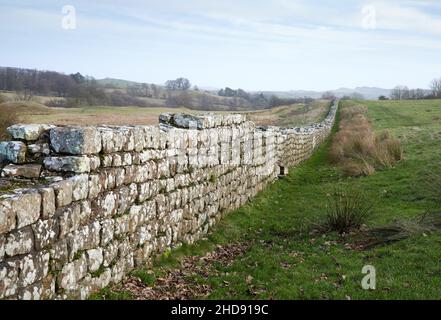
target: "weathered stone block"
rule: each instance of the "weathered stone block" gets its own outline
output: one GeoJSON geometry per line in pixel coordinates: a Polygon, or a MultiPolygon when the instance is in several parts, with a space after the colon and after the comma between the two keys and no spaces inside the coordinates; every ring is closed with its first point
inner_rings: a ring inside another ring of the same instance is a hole
{"type": "Polygon", "coordinates": [[[87,250],[87,258],[88,262],[89,272],[93,272],[98,271],[103,262],[103,253],[102,249],[89,249],[91,250],[87,250]]]}
{"type": "Polygon", "coordinates": [[[41,210],[42,208],[41,215],[44,220],[45,219],[52,217],[54,215],[56,208],[55,204],[56,202],[54,189],[50,187],[46,187],[44,188],[40,188],[39,190],[41,197],[41,210]]]}
{"type": "Polygon", "coordinates": [[[40,281],[42,288],[41,299],[44,300],[49,300],[54,298],[55,294],[55,289],[56,280],[54,276],[52,275],[48,275],[40,281]]]}
{"type": "Polygon", "coordinates": [[[92,202],[92,207],[94,211],[95,214],[100,217],[110,217],[114,215],[116,211],[117,207],[117,195],[112,191],[107,193],[106,193],[96,199],[92,202]]]}
{"type": "Polygon", "coordinates": [[[10,263],[0,265],[0,299],[16,294],[19,285],[18,282],[18,274],[19,270],[18,265],[10,263]]]}
{"type": "Polygon", "coordinates": [[[102,146],[100,132],[96,128],[90,127],[58,127],[50,130],[50,137],[52,148],[58,153],[64,153],[76,155],[85,154],[89,154],[100,153],[102,146]]]}
{"type": "Polygon", "coordinates": [[[115,220],[115,225],[114,234],[119,237],[123,236],[129,232],[129,217],[128,215],[124,215],[120,217],[117,217],[115,220]]]}
{"type": "Polygon", "coordinates": [[[125,153],[122,155],[121,162],[123,166],[127,166],[132,165],[132,155],[129,153],[125,153]]]}
{"type": "Polygon", "coordinates": [[[134,146],[134,138],[131,142],[127,135],[123,127],[118,128],[113,128],[103,127],[99,129],[102,140],[102,151],[105,153],[113,153],[121,151],[128,151],[131,146],[133,151],[134,146]]]}
{"type": "Polygon", "coordinates": [[[8,162],[10,162],[18,164],[26,162],[26,151],[27,149],[25,144],[21,142],[15,141],[9,141],[7,142],[0,142],[0,156],[1,156],[8,162]]]}
{"type": "Polygon", "coordinates": [[[68,235],[67,239],[69,254],[69,260],[73,260],[75,256],[79,251],[92,249],[99,246],[100,240],[100,229],[101,227],[99,222],[95,222],[91,224],[83,227],[72,233],[68,235]]]}
{"type": "Polygon", "coordinates": [[[48,275],[43,279],[23,289],[18,292],[18,300],[46,300],[53,299],[55,292],[55,279],[52,275],[48,275]]]}
{"type": "Polygon", "coordinates": [[[44,165],[47,170],[61,172],[66,172],[85,173],[90,172],[90,158],[86,156],[63,156],[61,157],[46,157],[44,160],[44,165]]]}
{"type": "Polygon", "coordinates": [[[55,219],[49,219],[45,220],[38,220],[35,224],[31,225],[34,232],[35,242],[35,247],[37,250],[41,250],[49,246],[57,240],[59,229],[58,221],[55,219]]]}
{"type": "Polygon", "coordinates": [[[135,200],[137,196],[137,189],[136,184],[132,184],[129,186],[124,186],[119,189],[115,190],[118,200],[116,214],[119,215],[124,214],[128,210],[135,200]]]}
{"type": "Polygon", "coordinates": [[[102,166],[104,167],[117,166],[113,163],[116,163],[121,160],[121,157],[118,155],[104,154],[106,155],[102,155],[101,159],[102,163],[102,166]]]}
{"type": "Polygon", "coordinates": [[[41,197],[37,190],[29,190],[19,195],[15,196],[11,199],[12,208],[14,212],[17,219],[17,223],[16,227],[19,229],[23,227],[31,224],[35,222],[40,217],[41,207],[41,197]]]}
{"type": "Polygon", "coordinates": [[[129,240],[127,239],[125,239],[119,244],[118,249],[118,256],[119,258],[123,258],[130,254],[131,250],[131,246],[129,240]]]}
{"type": "Polygon", "coordinates": [[[122,127],[118,128],[118,131],[120,131],[125,139],[123,146],[123,151],[133,151],[135,147],[135,143],[134,132],[133,127],[132,127],[124,126],[126,127],[122,127]]]}
{"type": "Polygon", "coordinates": [[[118,254],[118,243],[116,242],[112,242],[105,247],[103,251],[103,265],[106,267],[110,266],[115,260],[118,254]]]}
{"type": "Polygon", "coordinates": [[[42,166],[38,164],[26,164],[20,165],[10,164],[6,166],[2,169],[1,176],[4,177],[20,177],[32,179],[35,178],[39,178],[40,176],[42,166]]]}
{"type": "Polygon", "coordinates": [[[107,268],[102,271],[102,273],[98,276],[100,277],[92,278],[90,281],[91,290],[93,291],[97,291],[101,289],[102,289],[110,284],[111,276],[111,270],[108,268],[107,268]]]}
{"type": "Polygon", "coordinates": [[[98,169],[101,165],[101,161],[99,157],[97,156],[90,156],[89,155],[90,171],[94,171],[98,169]]]}
{"type": "Polygon", "coordinates": [[[27,150],[29,154],[34,155],[42,155],[40,154],[47,156],[50,154],[50,147],[48,143],[39,143],[35,144],[30,144],[27,146],[27,150]]]}
{"type": "Polygon", "coordinates": [[[201,129],[210,128],[214,126],[215,124],[213,115],[196,116],[185,114],[178,113],[174,114],[162,114],[159,119],[161,123],[175,126],[180,128],[193,129],[201,129]]]}
{"type": "Polygon", "coordinates": [[[53,244],[51,247],[50,252],[50,270],[53,271],[57,271],[61,270],[64,265],[68,262],[68,253],[67,240],[65,239],[61,239],[53,244]]]}
{"type": "Polygon", "coordinates": [[[81,217],[81,211],[80,206],[76,205],[64,208],[62,212],[58,218],[59,220],[60,232],[58,237],[63,238],[68,234],[78,229],[80,225],[81,217]]]}
{"type": "Polygon", "coordinates": [[[15,212],[12,207],[12,198],[5,198],[1,199],[0,197],[0,234],[2,234],[8,232],[12,230],[16,227],[16,216],[15,212]]]}
{"type": "Polygon", "coordinates": [[[92,212],[91,201],[89,200],[83,200],[85,201],[81,201],[79,205],[80,207],[80,224],[83,225],[88,224],[90,221],[92,217],[92,212]]]}
{"type": "Polygon", "coordinates": [[[33,141],[38,140],[43,133],[48,130],[54,127],[53,125],[39,124],[17,124],[7,128],[8,133],[12,136],[13,139],[17,139],[29,141],[33,141]]]}
{"type": "Polygon", "coordinates": [[[100,175],[90,175],[89,178],[89,197],[90,199],[94,198],[104,189],[100,178],[100,175]]]}
{"type": "Polygon", "coordinates": [[[89,185],[89,177],[86,173],[82,175],[78,175],[70,178],[69,179],[72,183],[72,197],[73,201],[76,201],[85,199],[88,197],[89,185]]]}
{"type": "Polygon", "coordinates": [[[18,297],[19,300],[41,300],[42,290],[43,292],[41,283],[38,282],[34,284],[27,287],[23,289],[19,290],[18,297]]]}
{"type": "Polygon", "coordinates": [[[21,254],[25,254],[29,253],[32,249],[34,245],[34,239],[32,230],[30,227],[26,227],[14,232],[13,232],[8,235],[6,239],[5,252],[6,256],[12,257],[21,254]]]}
{"type": "Polygon", "coordinates": [[[59,287],[66,290],[73,290],[77,289],[78,282],[87,275],[87,259],[85,253],[79,258],[72,262],[65,265],[61,271],[61,272],[57,279],[59,287]]]}
{"type": "Polygon", "coordinates": [[[125,181],[125,172],[124,168],[116,168],[115,171],[115,186],[118,187],[123,185],[125,181]]]}
{"type": "Polygon", "coordinates": [[[138,200],[139,202],[143,202],[154,197],[155,196],[159,193],[159,185],[157,181],[152,180],[148,182],[139,184],[138,187],[138,200]]]}
{"type": "Polygon", "coordinates": [[[69,205],[72,201],[72,195],[73,191],[72,182],[68,180],[63,180],[55,183],[50,186],[55,190],[56,203],[56,207],[58,208],[63,207],[69,205]]]}
{"type": "Polygon", "coordinates": [[[49,252],[44,251],[33,254],[30,254],[23,257],[20,261],[19,283],[20,287],[25,287],[30,285],[37,281],[41,280],[48,274],[49,262],[50,257],[49,252]]]}
{"type": "Polygon", "coordinates": [[[110,219],[108,219],[101,222],[101,246],[105,246],[113,240],[114,232],[114,220],[110,219]]]}

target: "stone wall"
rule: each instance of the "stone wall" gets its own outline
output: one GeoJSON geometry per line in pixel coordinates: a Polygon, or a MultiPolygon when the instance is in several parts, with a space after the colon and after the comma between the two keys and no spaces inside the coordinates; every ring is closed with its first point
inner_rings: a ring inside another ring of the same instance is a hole
{"type": "Polygon", "coordinates": [[[179,114],[162,114],[159,126],[139,126],[59,127],[44,125],[15,125],[8,129],[14,141],[0,142],[0,156],[3,160],[1,179],[10,183],[9,191],[0,191],[0,299],[86,299],[90,294],[112,283],[117,283],[133,268],[146,265],[155,255],[185,243],[192,243],[205,234],[224,214],[241,206],[281,174],[286,174],[288,168],[308,158],[316,147],[329,135],[337,108],[335,103],[324,121],[306,128],[257,128],[242,115],[214,115],[194,116],[179,114]]]}

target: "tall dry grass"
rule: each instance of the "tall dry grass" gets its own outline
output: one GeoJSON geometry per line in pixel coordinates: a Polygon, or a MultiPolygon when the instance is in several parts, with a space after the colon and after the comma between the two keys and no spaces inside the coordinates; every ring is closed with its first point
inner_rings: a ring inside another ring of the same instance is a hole
{"type": "Polygon", "coordinates": [[[18,122],[18,114],[15,108],[11,108],[6,106],[5,100],[0,94],[0,141],[9,139],[9,135],[6,130],[8,127],[18,122]]]}
{"type": "Polygon", "coordinates": [[[392,137],[389,131],[385,131],[376,135],[366,115],[366,107],[358,105],[348,107],[343,107],[340,112],[340,123],[339,130],[335,136],[330,151],[330,157],[333,162],[339,164],[342,168],[345,175],[350,176],[367,176],[373,174],[377,169],[390,168],[403,158],[403,152],[400,141],[392,137]]]}

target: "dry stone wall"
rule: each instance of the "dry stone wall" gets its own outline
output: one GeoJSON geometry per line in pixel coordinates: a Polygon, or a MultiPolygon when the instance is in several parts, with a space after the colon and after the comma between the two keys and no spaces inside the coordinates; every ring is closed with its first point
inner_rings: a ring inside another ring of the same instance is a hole
{"type": "Polygon", "coordinates": [[[0,156],[3,160],[2,177],[18,184],[22,187],[0,192],[0,299],[85,299],[93,292],[113,283],[117,283],[133,268],[146,265],[155,255],[185,243],[192,243],[205,234],[224,214],[241,206],[281,174],[286,174],[288,168],[308,158],[316,147],[329,135],[336,113],[337,101],[323,122],[304,128],[257,128],[242,115],[215,115],[193,116],[181,114],[162,114],[159,126],[138,126],[60,127],[44,125],[14,125],[8,129],[13,141],[0,142],[0,156]]]}

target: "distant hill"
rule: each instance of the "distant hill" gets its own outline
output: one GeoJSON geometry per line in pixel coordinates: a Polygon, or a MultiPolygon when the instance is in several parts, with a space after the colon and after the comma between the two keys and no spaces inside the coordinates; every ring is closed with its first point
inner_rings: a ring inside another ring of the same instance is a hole
{"type": "MultiPolygon", "coordinates": [[[[387,89],[376,87],[358,87],[354,88],[341,88],[333,90],[326,90],[331,92],[338,97],[349,96],[355,93],[361,94],[365,99],[378,99],[378,97],[383,95],[389,98],[392,89],[387,89]]],[[[270,96],[274,95],[280,98],[284,99],[308,97],[315,99],[320,99],[325,91],[301,90],[292,90],[288,91],[256,91],[252,93],[262,93],[266,96],[270,96]]],[[[108,87],[125,89],[130,86],[142,84],[140,82],[111,78],[105,78],[96,80],[99,85],[108,87]]],[[[198,89],[216,94],[219,89],[214,87],[202,86],[198,89]]]]}
{"type": "Polygon", "coordinates": [[[362,95],[367,99],[378,99],[378,97],[383,95],[387,97],[389,97],[392,90],[393,89],[387,89],[375,87],[356,87],[355,89],[343,88],[338,89],[333,91],[334,94],[341,97],[342,96],[347,95],[349,96],[354,93],[358,93],[362,95]]]}
{"type": "MultiPolygon", "coordinates": [[[[280,98],[284,99],[308,97],[315,99],[321,98],[324,92],[331,92],[338,97],[350,96],[356,93],[363,95],[364,98],[369,99],[378,99],[378,97],[383,95],[389,98],[392,89],[387,89],[376,87],[367,87],[348,88],[341,88],[333,90],[320,91],[306,90],[275,91],[256,91],[253,93],[263,93],[266,97],[274,95],[280,98]]],[[[125,89],[130,86],[142,84],[140,82],[111,78],[106,78],[102,79],[98,79],[97,83],[103,86],[117,88],[125,89]]],[[[216,94],[219,89],[214,87],[202,86],[198,89],[216,94]]]]}
{"type": "MultiPolygon", "coordinates": [[[[355,93],[361,94],[367,99],[378,99],[379,96],[383,95],[389,97],[392,89],[387,89],[375,87],[358,87],[353,89],[349,88],[341,88],[334,90],[327,90],[338,97],[349,96],[355,93]]],[[[263,91],[263,94],[268,95],[275,95],[280,98],[293,98],[310,97],[316,99],[321,97],[325,91],[298,90],[293,90],[289,91],[263,91]]]]}

